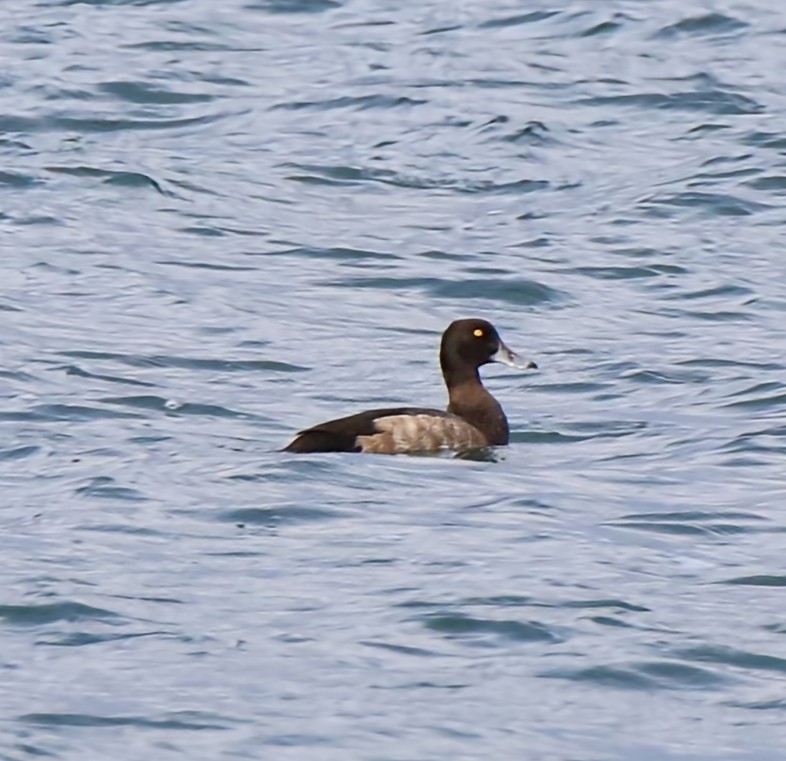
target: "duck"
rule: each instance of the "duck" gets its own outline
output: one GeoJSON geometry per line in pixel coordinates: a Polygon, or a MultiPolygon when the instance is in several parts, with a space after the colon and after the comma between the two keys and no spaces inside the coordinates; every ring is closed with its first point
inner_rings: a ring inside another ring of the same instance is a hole
{"type": "Polygon", "coordinates": [[[374,409],[321,423],[299,432],[283,451],[293,453],[356,452],[380,454],[408,454],[450,450],[458,452],[507,445],[509,441],[509,425],[501,405],[484,386],[478,368],[495,361],[518,369],[537,369],[536,362],[523,360],[506,346],[495,327],[485,319],[469,318],[452,321],[442,334],[439,357],[443,377],[448,393],[448,404],[446,410],[417,407],[405,407],[374,409]]]}

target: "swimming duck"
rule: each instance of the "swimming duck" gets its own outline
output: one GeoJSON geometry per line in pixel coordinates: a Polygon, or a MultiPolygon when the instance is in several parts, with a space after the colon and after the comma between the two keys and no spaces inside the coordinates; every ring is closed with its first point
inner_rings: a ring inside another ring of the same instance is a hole
{"type": "Polygon", "coordinates": [[[501,406],[482,384],[479,374],[479,367],[491,362],[498,362],[521,369],[536,368],[536,363],[523,361],[504,344],[494,326],[483,319],[461,319],[451,323],[441,336],[440,363],[449,398],[447,410],[411,407],[376,409],[321,423],[301,432],[283,450],[295,453],[322,452],[357,452],[390,454],[424,452],[445,449],[461,451],[489,446],[506,445],[509,440],[508,422],[501,406]]]}

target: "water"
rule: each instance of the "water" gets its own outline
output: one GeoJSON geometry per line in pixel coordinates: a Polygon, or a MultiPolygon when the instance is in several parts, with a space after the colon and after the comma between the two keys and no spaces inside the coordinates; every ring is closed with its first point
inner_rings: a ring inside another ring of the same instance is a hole
{"type": "Polygon", "coordinates": [[[391,3],[387,0],[5,0],[1,7],[0,420],[2,674],[1,758],[403,760],[496,758],[541,761],[773,761],[786,745],[784,382],[785,11],[766,0],[391,3]],[[540,363],[536,374],[491,368],[484,375],[512,421],[512,443],[491,462],[420,457],[284,456],[277,451],[301,426],[373,406],[444,403],[435,354],[440,331],[455,317],[491,318],[512,348],[540,363]]]}

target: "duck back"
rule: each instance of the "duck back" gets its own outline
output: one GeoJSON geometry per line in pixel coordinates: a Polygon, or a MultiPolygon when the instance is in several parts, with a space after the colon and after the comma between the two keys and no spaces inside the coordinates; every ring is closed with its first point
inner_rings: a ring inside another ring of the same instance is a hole
{"type": "Polygon", "coordinates": [[[391,408],[372,410],[323,423],[301,432],[283,451],[297,453],[344,451],[389,454],[429,451],[444,449],[463,450],[485,446],[489,443],[479,430],[458,416],[440,410],[425,408],[391,408]]]}

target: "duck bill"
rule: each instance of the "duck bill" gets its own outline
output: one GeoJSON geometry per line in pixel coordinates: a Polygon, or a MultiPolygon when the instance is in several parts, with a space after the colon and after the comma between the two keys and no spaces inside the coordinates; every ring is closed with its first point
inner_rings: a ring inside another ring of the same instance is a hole
{"type": "Polygon", "coordinates": [[[519,369],[537,369],[537,364],[533,361],[524,359],[512,351],[500,340],[498,351],[491,357],[491,361],[504,364],[519,369]]]}

